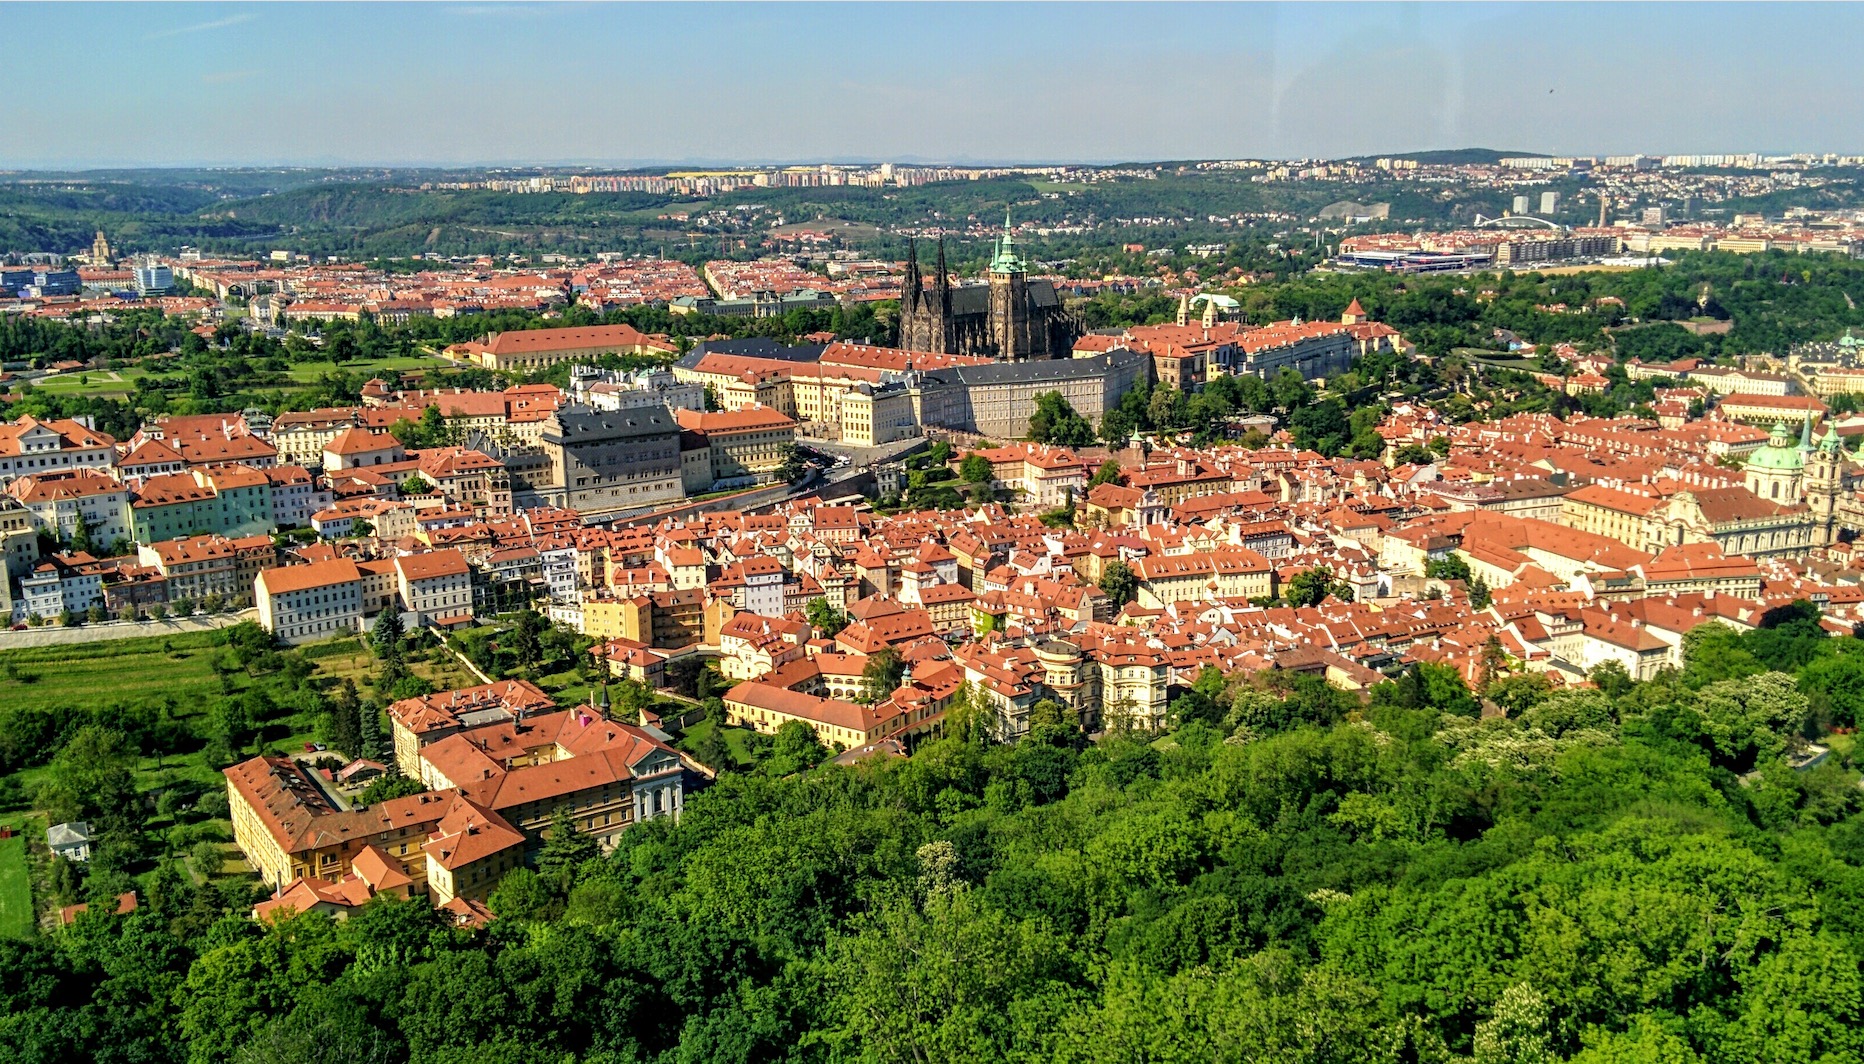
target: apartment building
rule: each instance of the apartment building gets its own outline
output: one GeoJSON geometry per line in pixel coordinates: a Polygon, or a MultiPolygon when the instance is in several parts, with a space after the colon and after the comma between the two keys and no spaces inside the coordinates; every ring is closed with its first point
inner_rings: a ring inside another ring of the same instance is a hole
{"type": "Polygon", "coordinates": [[[363,619],[363,576],[356,563],[344,557],[315,563],[270,569],[260,574],[254,584],[255,603],[260,613],[260,624],[280,641],[295,644],[357,632],[363,619]]]}
{"type": "Polygon", "coordinates": [[[324,447],[344,432],[361,424],[363,419],[354,408],[321,408],[313,410],[280,413],[272,425],[272,441],[281,462],[305,466],[322,466],[324,447]]]}
{"type": "Polygon", "coordinates": [[[334,499],[331,491],[324,487],[302,465],[277,465],[263,471],[270,483],[274,523],[281,528],[309,527],[312,515],[329,507],[334,499]]]}
{"type": "Polygon", "coordinates": [[[471,570],[463,554],[458,549],[446,549],[395,558],[398,591],[403,610],[420,615],[420,624],[441,627],[449,627],[470,621],[473,615],[471,570]]]}
{"type": "Polygon", "coordinates": [[[680,427],[665,407],[641,407],[609,412],[567,406],[554,412],[546,422],[540,437],[549,463],[548,484],[534,487],[546,501],[595,516],[673,503],[684,499],[680,457],[680,427]]]}
{"type": "Polygon", "coordinates": [[[873,705],[863,705],[836,698],[813,695],[759,681],[747,681],[734,686],[724,696],[728,722],[734,725],[750,727],[763,734],[775,734],[786,722],[799,721],[810,726],[824,744],[832,749],[849,749],[868,745],[881,739],[892,730],[890,718],[883,717],[881,708],[873,705]]]}
{"type": "Polygon", "coordinates": [[[784,463],[793,451],[796,432],[796,421],[774,409],[752,407],[722,412],[679,410],[676,416],[680,429],[697,434],[705,440],[709,454],[711,486],[714,490],[775,482],[784,463]]]}
{"type": "Polygon", "coordinates": [[[1175,602],[1266,597],[1273,593],[1273,565],[1254,550],[1236,549],[1186,555],[1159,555],[1142,558],[1132,566],[1138,582],[1139,602],[1149,608],[1159,608],[1175,602]]]}
{"type": "Polygon", "coordinates": [[[109,472],[116,460],[115,439],[71,419],[41,420],[28,415],[9,423],[0,423],[0,485],[26,474],[87,469],[109,472]]]}
{"type": "Polygon", "coordinates": [[[256,577],[276,564],[277,554],[270,536],[262,535],[233,539],[216,535],[181,538],[140,545],[137,552],[140,563],[155,568],[167,582],[167,594],[170,599],[199,599],[211,593],[238,599],[254,592],[256,577]]]}
{"type": "Polygon", "coordinates": [[[304,764],[289,757],[256,757],[223,770],[228,785],[229,813],[237,846],[264,882],[279,890],[301,878],[336,883],[352,873],[355,861],[369,849],[394,862],[413,883],[413,893],[423,894],[428,864],[422,847],[453,805],[457,795],[424,793],[382,802],[361,810],[341,811],[304,764]]]}
{"type": "Polygon", "coordinates": [[[7,492],[30,513],[33,524],[56,538],[67,539],[74,535],[81,519],[94,543],[107,544],[134,536],[129,507],[131,495],[129,489],[103,472],[87,469],[45,473],[23,474],[7,484],[7,492]]]}
{"type": "Polygon", "coordinates": [[[276,528],[271,482],[264,471],[238,466],[192,470],[186,473],[151,477],[136,487],[129,504],[134,539],[140,542],[153,542],[204,533],[239,537],[273,532],[276,528]]]}

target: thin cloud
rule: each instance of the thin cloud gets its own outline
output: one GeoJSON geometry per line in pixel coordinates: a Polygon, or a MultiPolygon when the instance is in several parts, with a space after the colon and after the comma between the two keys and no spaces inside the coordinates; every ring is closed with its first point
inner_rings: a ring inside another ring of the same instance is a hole
{"type": "Polygon", "coordinates": [[[203,74],[201,79],[204,84],[225,84],[244,80],[256,76],[260,71],[250,69],[240,70],[222,71],[203,74]]]}
{"type": "Polygon", "coordinates": [[[182,35],[208,31],[230,27],[252,21],[255,16],[251,14],[240,14],[221,19],[153,32],[145,36],[146,40],[164,39],[182,35]]]}

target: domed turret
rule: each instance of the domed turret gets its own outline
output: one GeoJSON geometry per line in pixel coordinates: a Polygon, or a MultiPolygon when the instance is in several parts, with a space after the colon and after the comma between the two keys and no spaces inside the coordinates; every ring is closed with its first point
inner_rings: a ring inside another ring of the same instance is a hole
{"type": "Polygon", "coordinates": [[[1777,422],[1771,431],[1768,442],[1751,453],[1744,466],[1746,487],[1759,497],[1777,502],[1790,503],[1799,500],[1801,481],[1810,449],[1808,425],[1802,432],[1802,445],[1796,444],[1784,422],[1777,422]]]}

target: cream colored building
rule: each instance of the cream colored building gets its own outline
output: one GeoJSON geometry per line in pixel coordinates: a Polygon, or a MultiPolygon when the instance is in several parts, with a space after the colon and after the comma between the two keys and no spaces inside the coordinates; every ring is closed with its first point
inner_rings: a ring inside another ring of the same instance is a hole
{"type": "Polygon", "coordinates": [[[776,409],[753,408],[719,412],[677,411],[676,416],[681,430],[700,434],[707,442],[710,457],[712,487],[717,488],[769,483],[777,480],[780,469],[794,452],[796,421],[776,409]]]}
{"type": "Polygon", "coordinates": [[[1138,580],[1138,602],[1146,608],[1159,608],[1175,602],[1268,597],[1273,593],[1273,566],[1258,553],[1244,548],[1187,555],[1153,556],[1140,559],[1131,567],[1138,580]]]}

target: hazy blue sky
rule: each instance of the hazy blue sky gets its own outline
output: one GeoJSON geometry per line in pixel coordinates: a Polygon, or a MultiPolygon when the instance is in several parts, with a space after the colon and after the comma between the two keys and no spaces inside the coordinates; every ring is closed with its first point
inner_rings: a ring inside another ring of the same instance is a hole
{"type": "Polygon", "coordinates": [[[0,167],[142,164],[776,161],[836,159],[1103,160],[1342,155],[1472,146],[1560,153],[1864,150],[1864,94],[1856,86],[1855,44],[1864,39],[1864,6],[1715,4],[1019,5],[177,4],[6,4],[0,52],[10,103],[0,114],[0,167]]]}

